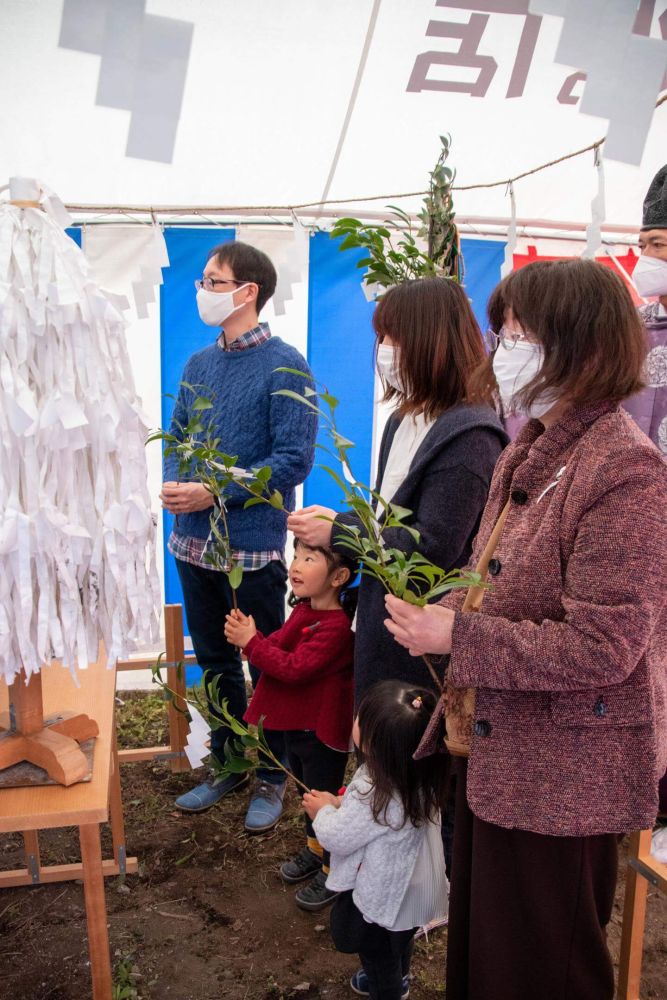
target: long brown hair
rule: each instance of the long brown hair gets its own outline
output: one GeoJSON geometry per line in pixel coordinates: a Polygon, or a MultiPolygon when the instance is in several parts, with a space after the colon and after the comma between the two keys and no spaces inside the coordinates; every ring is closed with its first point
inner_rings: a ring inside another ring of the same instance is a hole
{"type": "Polygon", "coordinates": [[[608,268],[589,260],[574,259],[558,261],[538,261],[510,274],[496,288],[489,299],[488,312],[491,328],[499,332],[509,311],[517,323],[542,346],[543,361],[538,373],[518,396],[519,405],[526,407],[543,394],[565,399],[572,405],[598,402],[605,400],[620,402],[645,387],[643,373],[647,348],[646,333],[627,288],[621,278],[608,268]]]}
{"type": "Polygon", "coordinates": [[[361,701],[358,713],[361,756],[367,768],[371,784],[370,795],[373,818],[377,822],[387,825],[387,809],[393,798],[398,797],[403,807],[403,825],[408,821],[417,826],[435,817],[442,805],[447,778],[447,771],[440,756],[436,754],[417,760],[413,758],[436,706],[436,698],[432,691],[397,680],[386,680],[372,686],[361,701]]]}
{"type": "Polygon", "coordinates": [[[379,300],[372,320],[379,344],[388,335],[398,349],[398,366],[403,392],[385,384],[385,401],[397,400],[400,415],[422,413],[430,420],[448,409],[464,402],[491,402],[491,391],[472,392],[471,376],[484,360],[485,355],[481,333],[463,288],[454,280],[434,277],[409,281],[392,288],[379,300]]]}

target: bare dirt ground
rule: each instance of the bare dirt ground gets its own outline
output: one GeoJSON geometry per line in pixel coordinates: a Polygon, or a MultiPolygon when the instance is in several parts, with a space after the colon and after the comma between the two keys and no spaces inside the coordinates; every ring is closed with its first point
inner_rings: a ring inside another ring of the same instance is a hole
{"type": "MultiPolygon", "coordinates": [[[[279,864],[303,845],[302,816],[295,791],[288,794],[285,816],[276,830],[263,837],[249,837],[242,831],[248,792],[231,795],[216,808],[198,816],[183,816],[174,809],[173,798],[192,785],[192,774],[172,775],[165,763],[122,765],[122,779],[128,853],[140,858],[139,874],[107,880],[106,889],[112,958],[114,963],[114,1000],[279,1000],[285,998],[348,1000],[353,996],[347,981],[358,965],[354,956],[337,955],[329,941],[327,913],[310,915],[298,910],[293,901],[294,888],[285,887],[278,875],[279,864]]],[[[4,1000],[79,1000],[91,996],[82,886],[74,882],[4,890],[0,895],[0,997],[4,1000]]],[[[667,906],[664,897],[649,892],[641,997],[667,998],[667,906]]],[[[124,694],[120,714],[121,746],[153,745],[164,740],[165,708],[156,694],[124,694]]],[[[447,934],[444,928],[417,944],[410,995],[416,1000],[444,997],[444,966],[447,934]]],[[[40,836],[43,864],[72,862],[79,856],[75,831],[49,831],[40,836]]],[[[0,869],[11,869],[22,865],[22,843],[18,834],[0,839],[0,869]]],[[[617,957],[624,889],[621,877],[610,932],[611,952],[617,957]]],[[[106,856],[110,856],[110,836],[105,834],[106,856]]]]}

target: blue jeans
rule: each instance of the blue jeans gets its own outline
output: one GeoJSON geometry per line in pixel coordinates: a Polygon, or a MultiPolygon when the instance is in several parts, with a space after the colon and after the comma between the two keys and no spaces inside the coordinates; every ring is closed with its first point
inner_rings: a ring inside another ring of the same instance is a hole
{"type": "MultiPolygon", "coordinates": [[[[227,700],[230,714],[241,721],[247,708],[246,690],[240,654],[227,640],[224,634],[225,617],[233,608],[232,590],[225,573],[175,559],[182,587],[187,620],[198,665],[207,672],[209,683],[216,677],[220,678],[218,690],[219,701],[227,700]]],[[[246,614],[252,615],[260,632],[267,636],[280,628],[285,621],[286,568],[282,562],[274,560],[261,569],[245,572],[237,593],[238,606],[246,614]]],[[[224,747],[231,734],[227,726],[221,726],[211,733],[211,752],[221,763],[224,759],[224,747]]],[[[283,733],[266,733],[268,745],[277,758],[286,764],[286,756],[283,733]]],[[[266,767],[257,770],[259,780],[272,784],[282,784],[286,777],[282,771],[266,767]]],[[[248,663],[254,688],[261,672],[248,663]]],[[[209,699],[209,711],[213,716],[220,717],[209,699]]]]}

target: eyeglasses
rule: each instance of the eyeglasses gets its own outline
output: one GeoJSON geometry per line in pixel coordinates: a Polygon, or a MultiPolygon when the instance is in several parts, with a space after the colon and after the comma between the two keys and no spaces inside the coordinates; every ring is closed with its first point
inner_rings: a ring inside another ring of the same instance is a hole
{"type": "Polygon", "coordinates": [[[204,276],[200,279],[196,279],[194,283],[197,290],[203,289],[209,291],[215,291],[217,285],[221,285],[232,284],[239,285],[247,283],[240,280],[234,279],[215,279],[208,276],[204,276]]]}
{"type": "Polygon", "coordinates": [[[501,344],[505,350],[510,351],[520,342],[529,342],[527,337],[523,334],[503,326],[498,333],[489,327],[484,334],[484,340],[487,347],[491,352],[495,351],[501,344]]]}

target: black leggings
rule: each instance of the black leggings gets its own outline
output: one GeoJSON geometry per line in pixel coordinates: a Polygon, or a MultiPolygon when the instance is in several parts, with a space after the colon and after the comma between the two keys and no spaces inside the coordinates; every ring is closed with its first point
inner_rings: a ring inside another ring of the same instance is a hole
{"type": "Polygon", "coordinates": [[[333,905],[330,921],[331,935],[337,950],[346,953],[357,953],[368,978],[370,1000],[400,1000],[403,992],[402,979],[409,973],[416,928],[403,931],[391,931],[376,924],[367,922],[352,899],[352,890],[340,893],[333,905]]]}
{"type": "MultiPolygon", "coordinates": [[[[343,782],[347,763],[348,754],[331,748],[319,740],[313,731],[290,730],[284,733],[289,766],[294,775],[309,788],[337,794],[343,782]]],[[[311,820],[304,813],[307,837],[317,839],[311,820]]],[[[330,857],[325,851],[323,862],[326,867],[330,857]]]]}

